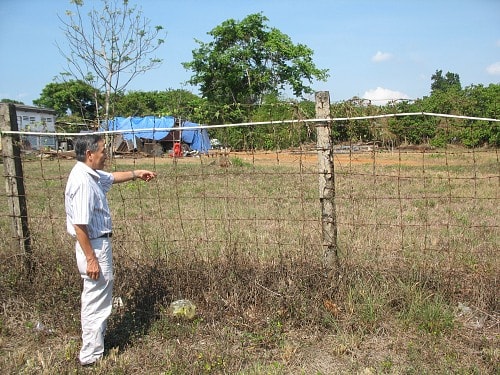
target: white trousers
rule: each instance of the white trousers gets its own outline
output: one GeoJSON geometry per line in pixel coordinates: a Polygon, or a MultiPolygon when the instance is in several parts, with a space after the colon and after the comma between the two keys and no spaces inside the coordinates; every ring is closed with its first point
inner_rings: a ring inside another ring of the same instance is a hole
{"type": "Polygon", "coordinates": [[[80,351],[79,360],[82,365],[90,364],[102,358],[104,351],[104,337],[107,325],[107,319],[111,313],[112,307],[113,275],[112,248],[110,239],[106,238],[91,239],[91,243],[99,263],[100,271],[98,280],[93,280],[87,276],[87,263],[86,258],[78,242],[76,244],[76,256],[78,268],[83,281],[83,290],[81,296],[81,316],[82,338],[82,346],[80,351]]]}

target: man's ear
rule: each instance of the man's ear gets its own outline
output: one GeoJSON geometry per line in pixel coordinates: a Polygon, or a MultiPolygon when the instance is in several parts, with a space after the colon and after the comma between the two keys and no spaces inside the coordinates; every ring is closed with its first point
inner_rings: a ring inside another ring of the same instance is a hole
{"type": "Polygon", "coordinates": [[[86,160],[90,160],[91,156],[92,156],[92,152],[90,150],[86,150],[85,155],[86,160]]]}

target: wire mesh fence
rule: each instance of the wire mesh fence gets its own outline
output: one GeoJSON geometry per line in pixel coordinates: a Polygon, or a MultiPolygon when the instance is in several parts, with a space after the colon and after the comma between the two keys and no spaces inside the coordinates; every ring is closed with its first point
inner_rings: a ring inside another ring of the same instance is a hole
{"type": "MultiPolygon", "coordinates": [[[[118,184],[112,188],[108,196],[112,212],[114,231],[113,243],[115,255],[148,262],[174,262],[179,259],[193,259],[215,263],[243,255],[257,264],[264,263],[322,261],[322,215],[318,194],[318,149],[314,143],[302,143],[294,148],[259,151],[251,147],[239,152],[220,147],[203,154],[175,157],[167,153],[160,156],[134,152],[113,155],[106,165],[108,172],[143,168],[156,171],[159,178],[148,184],[141,181],[118,184]]],[[[498,274],[500,161],[497,149],[449,146],[441,148],[384,148],[373,142],[362,145],[351,143],[337,145],[333,142],[337,242],[340,264],[410,272],[421,270],[438,273],[452,284],[460,277],[466,284],[468,277],[476,283],[498,274]]],[[[37,254],[74,249],[74,241],[65,231],[64,190],[67,177],[75,162],[70,152],[43,151],[21,152],[22,175],[15,177],[24,183],[30,243],[37,254]]],[[[8,194],[2,191],[0,212],[1,246],[4,259],[22,259],[24,255],[13,245],[16,235],[12,230],[12,213],[8,194]]],[[[298,132],[310,133],[313,122],[296,121],[291,136],[298,132]]],[[[283,123],[257,124],[272,128],[281,138],[283,123]]],[[[9,177],[5,172],[2,178],[5,186],[9,177]]]]}

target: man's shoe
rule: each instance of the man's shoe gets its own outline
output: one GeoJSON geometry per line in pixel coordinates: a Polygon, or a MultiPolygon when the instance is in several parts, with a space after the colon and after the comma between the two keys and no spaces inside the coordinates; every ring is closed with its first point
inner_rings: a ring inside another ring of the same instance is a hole
{"type": "Polygon", "coordinates": [[[97,366],[100,360],[98,359],[92,362],[86,363],[82,363],[80,362],[81,367],[87,368],[91,368],[97,366]]]}

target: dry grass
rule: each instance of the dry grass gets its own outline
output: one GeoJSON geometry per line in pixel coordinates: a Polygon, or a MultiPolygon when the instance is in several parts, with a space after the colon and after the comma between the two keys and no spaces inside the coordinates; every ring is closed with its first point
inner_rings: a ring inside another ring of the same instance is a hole
{"type": "Polygon", "coordinates": [[[63,193],[66,177],[75,161],[35,159],[24,163],[36,274],[32,283],[26,279],[23,256],[11,249],[9,217],[5,206],[0,211],[1,244],[0,259],[0,372],[8,374],[70,373],[127,374],[345,374],[499,373],[498,232],[499,167],[497,153],[457,150],[440,153],[339,155],[336,160],[337,201],[341,262],[340,279],[331,279],[323,267],[315,154],[292,153],[232,154],[223,168],[215,158],[167,159],[137,159],[117,160],[112,167],[121,170],[143,166],[157,170],[159,179],[149,185],[140,182],[114,186],[109,196],[115,224],[116,294],[125,304],[113,314],[107,336],[107,355],[99,366],[90,371],[80,368],[76,361],[79,345],[79,303],[80,283],[74,262],[72,241],[65,233],[63,193]],[[194,320],[184,321],[167,314],[170,301],[186,297],[196,302],[198,315],[194,320]]]}

